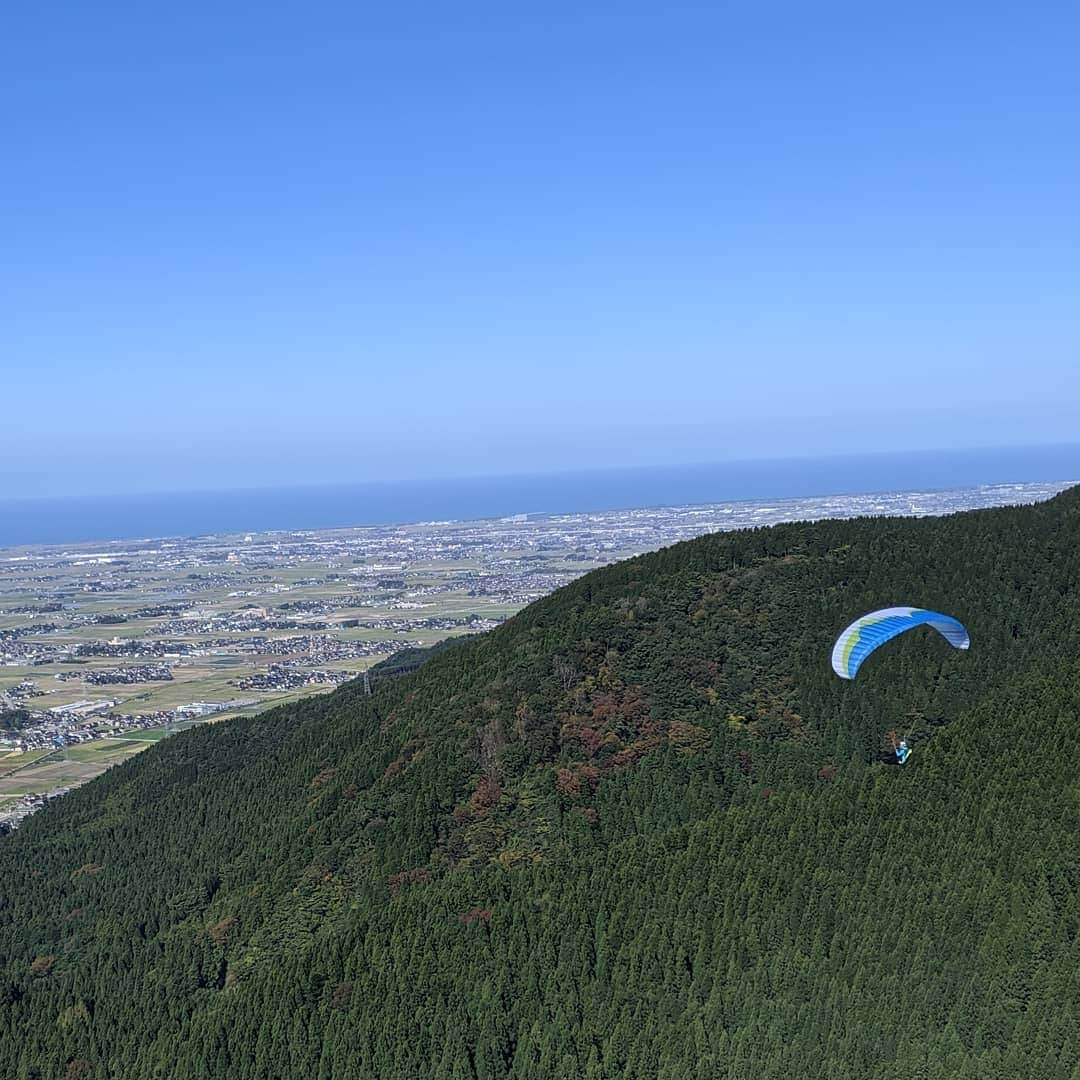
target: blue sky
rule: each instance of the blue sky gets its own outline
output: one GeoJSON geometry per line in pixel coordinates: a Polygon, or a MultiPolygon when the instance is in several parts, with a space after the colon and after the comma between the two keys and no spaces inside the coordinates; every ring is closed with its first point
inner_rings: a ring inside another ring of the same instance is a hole
{"type": "Polygon", "coordinates": [[[480,3],[138,5],[104,0],[92,5],[14,5],[0,39],[3,239],[0,267],[0,494],[165,490],[813,455],[874,447],[891,450],[1076,441],[1080,432],[1080,64],[1080,11],[1074,4],[480,3]]]}

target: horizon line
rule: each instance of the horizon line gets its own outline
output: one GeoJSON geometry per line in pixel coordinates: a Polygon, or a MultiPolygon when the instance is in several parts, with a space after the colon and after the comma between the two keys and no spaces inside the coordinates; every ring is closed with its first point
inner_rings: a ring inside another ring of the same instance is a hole
{"type": "MultiPolygon", "coordinates": [[[[538,469],[493,473],[428,474],[388,479],[359,479],[312,482],[238,484],[216,487],[190,487],[31,494],[0,495],[0,504],[93,499],[139,499],[169,496],[218,496],[253,493],[349,490],[367,487],[385,488],[457,483],[500,482],[576,476],[654,473],[670,470],[733,469],[780,465],[809,464],[873,459],[922,458],[939,455],[958,457],[991,453],[1019,453],[1066,451],[1080,451],[1080,442],[982,445],[971,447],[940,447],[905,450],[873,450],[862,452],[834,452],[801,456],[773,456],[652,464],[586,466],[575,468],[538,469]]],[[[960,483],[934,487],[892,488],[837,492],[822,491],[816,496],[782,496],[786,498],[807,497],[824,497],[830,494],[882,494],[910,490],[943,491],[951,488],[1013,483],[1057,482],[1048,478],[1040,480],[1001,480],[960,483]]],[[[753,496],[723,501],[753,501],[753,496]]],[[[698,505],[693,502],[669,505],[698,505]]],[[[485,520],[481,519],[439,519],[444,520],[485,520]]]]}

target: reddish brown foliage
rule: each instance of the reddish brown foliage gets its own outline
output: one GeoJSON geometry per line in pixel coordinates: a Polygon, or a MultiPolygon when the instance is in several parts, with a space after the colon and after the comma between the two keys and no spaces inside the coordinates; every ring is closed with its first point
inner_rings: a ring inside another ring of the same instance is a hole
{"type": "Polygon", "coordinates": [[[558,791],[562,794],[572,797],[578,795],[581,789],[581,777],[570,768],[561,767],[556,770],[556,786],[558,791]]]}
{"type": "Polygon", "coordinates": [[[424,748],[425,744],[423,739],[412,739],[403,747],[397,758],[388,765],[383,775],[383,780],[391,780],[406,768],[411,762],[424,748]]]}
{"type": "Polygon", "coordinates": [[[598,820],[598,813],[593,807],[577,807],[572,811],[579,815],[592,825],[598,820]]]}
{"type": "Polygon", "coordinates": [[[817,775],[819,779],[825,782],[831,782],[835,777],[838,770],[836,765],[832,764],[826,764],[819,769],[817,775]]]}
{"type": "Polygon", "coordinates": [[[333,873],[325,863],[314,862],[304,867],[304,877],[306,881],[316,884],[324,885],[331,883],[334,879],[333,873]]]}
{"type": "Polygon", "coordinates": [[[71,1060],[68,1064],[62,1080],[82,1080],[92,1075],[93,1069],[92,1063],[83,1058],[77,1058],[71,1060]]]}
{"type": "Polygon", "coordinates": [[[563,742],[576,741],[580,744],[589,756],[595,755],[604,743],[605,739],[603,735],[593,727],[586,724],[583,718],[574,716],[563,722],[560,735],[563,742]]]}
{"type": "Polygon", "coordinates": [[[739,767],[743,775],[749,775],[752,767],[752,755],[747,751],[743,750],[738,752],[738,759],[739,767]]]}
{"type": "Polygon", "coordinates": [[[802,717],[791,709],[785,708],[782,714],[782,721],[785,726],[791,735],[797,735],[801,733],[802,727],[802,717]]]}
{"type": "Polygon", "coordinates": [[[579,770],[579,774],[585,783],[587,783],[590,789],[594,791],[597,786],[601,775],[600,769],[595,766],[586,764],[581,766],[579,770]]]}
{"type": "Polygon", "coordinates": [[[573,741],[578,742],[590,758],[598,755],[604,748],[619,749],[621,743],[616,731],[625,738],[628,733],[635,733],[639,739],[651,735],[656,725],[649,720],[649,704],[641,688],[634,686],[626,687],[616,682],[603,689],[580,687],[575,699],[575,713],[566,717],[561,725],[560,738],[564,744],[573,741]]]}
{"type": "Polygon", "coordinates": [[[327,766],[320,771],[312,780],[311,784],[312,788],[317,790],[331,780],[336,773],[336,769],[332,767],[327,766]]]}
{"type": "Polygon", "coordinates": [[[624,768],[634,764],[647,754],[662,746],[665,740],[661,734],[654,734],[638,740],[614,755],[611,760],[611,768],[616,769],[624,768]]]}
{"type": "Polygon", "coordinates": [[[460,916],[462,922],[466,925],[470,925],[478,921],[487,926],[492,916],[492,909],[488,908],[474,907],[460,916]]]}
{"type": "Polygon", "coordinates": [[[388,885],[391,895],[396,897],[405,885],[429,882],[431,877],[430,872],[425,868],[414,868],[389,875],[387,879],[388,885]]]}
{"type": "Polygon", "coordinates": [[[601,770],[592,764],[575,763],[573,765],[556,768],[556,788],[562,794],[572,798],[593,791],[598,786],[601,770]]]}
{"type": "Polygon", "coordinates": [[[329,1003],[331,1008],[338,1009],[343,1009],[347,1008],[350,1002],[353,988],[352,982],[345,981],[337,984],[334,988],[331,994],[329,1003]]]}
{"type": "Polygon", "coordinates": [[[649,707],[640,688],[631,686],[605,693],[596,693],[592,695],[592,714],[594,723],[603,725],[613,720],[629,721],[637,726],[648,722],[649,707]]]}
{"type": "Polygon", "coordinates": [[[502,796],[502,789],[500,784],[490,777],[484,776],[479,782],[470,800],[471,807],[476,810],[486,809],[496,805],[502,796]]]}
{"type": "Polygon", "coordinates": [[[46,955],[37,957],[31,962],[29,970],[31,977],[43,977],[49,974],[55,962],[55,955],[46,955]]]}
{"type": "Polygon", "coordinates": [[[239,920],[234,916],[227,916],[207,929],[207,933],[215,944],[219,946],[225,945],[229,939],[232,931],[237,925],[239,920]]]}
{"type": "Polygon", "coordinates": [[[80,867],[73,872],[71,876],[71,880],[75,880],[83,876],[91,876],[99,873],[104,870],[104,866],[92,863],[88,863],[80,867]]]}

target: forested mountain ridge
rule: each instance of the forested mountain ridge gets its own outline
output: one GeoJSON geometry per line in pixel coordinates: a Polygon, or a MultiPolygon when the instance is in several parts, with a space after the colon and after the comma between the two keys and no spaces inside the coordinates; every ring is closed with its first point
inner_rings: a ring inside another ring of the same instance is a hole
{"type": "Polygon", "coordinates": [[[1080,703],[1080,491],[1037,505],[932,519],[876,519],[791,525],[704,537],[589,574],[479,638],[439,651],[416,670],[299,704],[174,737],[47,808],[0,845],[0,1076],[754,1077],[1080,1077],[1080,788],[1076,750],[1080,703]],[[905,635],[867,662],[854,684],[836,679],[827,663],[833,636],[862,611],[902,602],[953,613],[971,630],[972,650],[958,654],[927,630],[905,635]],[[902,770],[872,764],[889,729],[913,730],[917,753],[902,770]]]}

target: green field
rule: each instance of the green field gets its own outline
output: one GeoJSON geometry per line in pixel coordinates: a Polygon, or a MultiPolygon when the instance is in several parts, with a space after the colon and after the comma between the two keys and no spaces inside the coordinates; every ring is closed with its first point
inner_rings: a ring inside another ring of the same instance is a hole
{"type": "Polygon", "coordinates": [[[138,751],[141,747],[131,745],[136,741],[129,739],[115,739],[110,738],[66,747],[59,756],[70,762],[85,764],[103,763],[107,765],[113,764],[138,751]]]}
{"type": "Polygon", "coordinates": [[[148,743],[155,742],[172,734],[181,726],[177,725],[173,728],[164,728],[134,729],[115,736],[117,742],[137,742],[148,743]]]}

